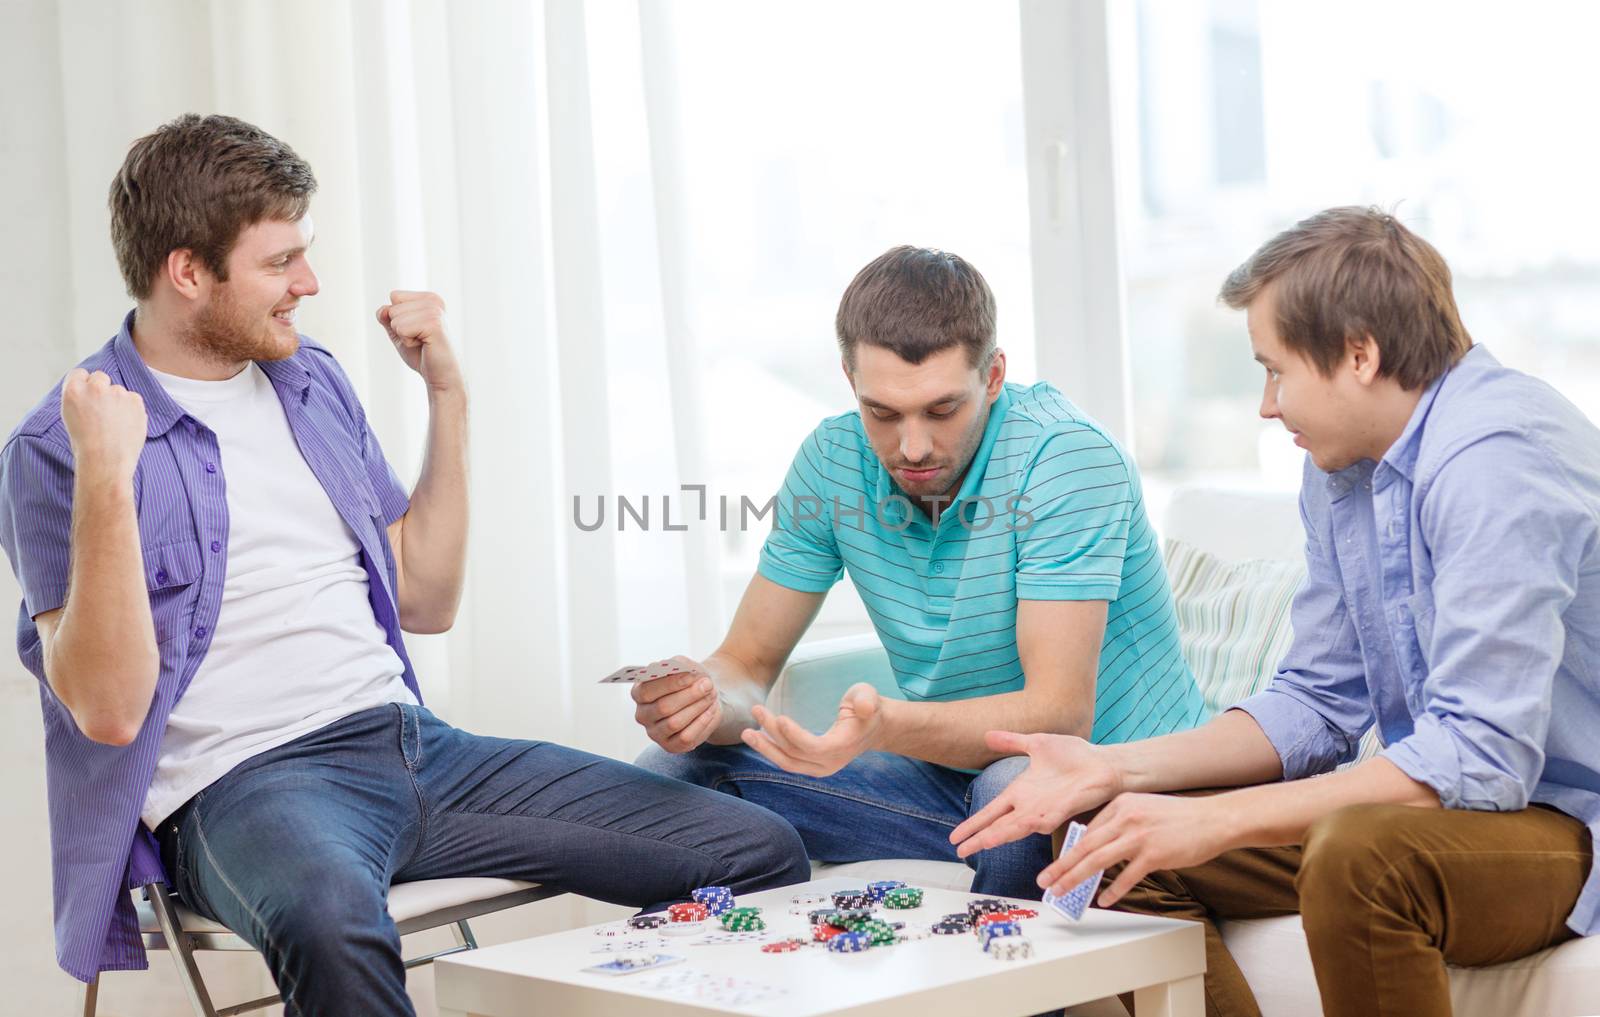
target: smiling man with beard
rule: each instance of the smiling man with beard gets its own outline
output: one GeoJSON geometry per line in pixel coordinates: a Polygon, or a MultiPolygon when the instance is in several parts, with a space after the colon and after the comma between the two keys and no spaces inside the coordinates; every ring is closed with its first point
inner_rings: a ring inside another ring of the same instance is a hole
{"type": "MultiPolygon", "coordinates": [[[[862,268],[842,297],[835,323],[844,373],[859,408],[823,421],[800,447],[776,503],[776,522],[726,639],[697,669],[634,686],[636,717],[657,745],[638,760],[646,768],[763,804],[793,822],[814,859],[841,862],[886,856],[956,860],[948,834],[1009,784],[1027,762],[984,745],[984,733],[998,724],[1109,743],[1186,729],[1205,717],[1203,700],[1181,654],[1170,588],[1133,464],[1108,433],[1049,384],[1009,385],[996,339],[994,296],[974,266],[948,252],[899,246],[862,268]],[[830,589],[847,569],[868,610],[904,699],[884,698],[868,683],[847,690],[832,729],[818,736],[764,707],[765,696],[830,589]]],[[[1038,898],[1034,876],[1050,858],[1049,837],[1034,836],[975,857],[974,892],[1038,898]]]]}
{"type": "Polygon", "coordinates": [[[319,291],[310,263],[312,171],[288,146],[241,120],[187,115],[134,143],[110,190],[112,237],[129,292],[137,303],[114,338],[76,368],[27,415],[0,453],[0,536],[24,594],[17,633],[22,660],[42,683],[60,965],[80,979],[146,964],[128,888],[165,880],[191,909],[221,921],[263,952],[290,1014],[411,1014],[397,931],[385,904],[391,882],[466,876],[514,877],[619,903],[660,907],[707,883],[748,891],[802,880],[808,873],[801,844],[789,826],[763,809],[552,743],[480,737],[450,726],[424,708],[401,632],[438,633],[451,627],[462,592],[467,535],[467,396],[436,294],[395,290],[375,314],[391,345],[426,386],[431,414],[422,477],[408,494],[387,462],[349,381],[329,351],[294,330],[297,307],[319,291]]]}

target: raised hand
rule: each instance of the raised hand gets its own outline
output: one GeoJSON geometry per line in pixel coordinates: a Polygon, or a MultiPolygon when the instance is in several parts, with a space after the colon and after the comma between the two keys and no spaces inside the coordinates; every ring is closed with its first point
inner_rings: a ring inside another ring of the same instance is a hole
{"type": "Polygon", "coordinates": [[[985,736],[988,747],[1007,756],[1028,755],[1031,764],[995,800],[954,829],[950,836],[960,858],[1035,834],[1050,834],[1072,817],[1106,803],[1121,791],[1121,776],[1096,745],[1074,736],[1051,734],[1021,734],[992,731],[985,736]]]}
{"type": "Polygon", "coordinates": [[[378,308],[376,314],[379,324],[384,327],[392,344],[407,366],[420,374],[430,389],[445,391],[461,386],[461,373],[447,335],[444,319],[445,303],[436,293],[415,291],[391,291],[391,302],[378,308]]]}
{"type": "Polygon", "coordinates": [[[138,394],[113,383],[106,373],[75,368],[64,379],[61,395],[61,413],[71,444],[77,469],[84,474],[119,483],[131,481],[146,439],[147,421],[143,400],[138,394]]]}
{"type": "Polygon", "coordinates": [[[684,666],[684,671],[633,685],[630,693],[636,705],[635,718],[655,744],[672,753],[688,752],[703,743],[722,721],[721,702],[714,681],[699,662],[680,655],[670,659],[684,666]]]}
{"type": "Polygon", "coordinates": [[[744,730],[741,735],[744,742],[770,761],[787,771],[817,777],[826,777],[840,770],[861,754],[875,749],[882,727],[881,698],[876,689],[868,683],[858,683],[847,690],[842,698],[835,723],[822,735],[812,734],[789,717],[773,713],[760,705],[751,710],[761,728],[744,730]]]}

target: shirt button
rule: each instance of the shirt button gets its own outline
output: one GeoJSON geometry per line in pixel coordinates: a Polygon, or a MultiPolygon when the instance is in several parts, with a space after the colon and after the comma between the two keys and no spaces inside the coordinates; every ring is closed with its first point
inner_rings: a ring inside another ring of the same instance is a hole
{"type": "Polygon", "coordinates": [[[945,570],[945,566],[943,562],[935,562],[933,565],[933,571],[936,573],[943,573],[945,570]]]}
{"type": "Polygon", "coordinates": [[[156,573],[155,577],[156,583],[164,585],[168,579],[168,574],[166,570],[162,569],[156,573]]]}
{"type": "Polygon", "coordinates": [[[209,462],[205,464],[205,469],[208,474],[212,474],[216,473],[216,466],[214,462],[209,462]]]}
{"type": "Polygon", "coordinates": [[[193,631],[196,638],[202,638],[206,635],[207,631],[206,627],[200,626],[193,631]]]}
{"type": "Polygon", "coordinates": [[[210,543],[210,548],[213,553],[221,552],[222,546],[221,542],[215,540],[210,543]]]}

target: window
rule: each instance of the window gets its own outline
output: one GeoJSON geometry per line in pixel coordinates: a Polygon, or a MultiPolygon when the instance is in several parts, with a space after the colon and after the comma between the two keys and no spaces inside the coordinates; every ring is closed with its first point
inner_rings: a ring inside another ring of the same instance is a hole
{"type": "Polygon", "coordinates": [[[1452,7],[1415,0],[1359,0],[1336,7],[1229,0],[1144,0],[1115,8],[1113,37],[1122,231],[1136,454],[1156,486],[1190,480],[1295,487],[1302,457],[1279,428],[1256,417],[1263,378],[1251,360],[1242,315],[1217,306],[1214,296],[1226,274],[1274,232],[1333,204],[1375,204],[1392,211],[1436,246],[1452,267],[1458,301],[1468,330],[1504,363],[1546,379],[1593,418],[1600,418],[1600,204],[1593,195],[1600,140],[1588,127],[1590,98],[1600,93],[1600,70],[1587,45],[1600,29],[1600,8],[1570,3],[1531,3],[1515,9],[1452,7]]]}

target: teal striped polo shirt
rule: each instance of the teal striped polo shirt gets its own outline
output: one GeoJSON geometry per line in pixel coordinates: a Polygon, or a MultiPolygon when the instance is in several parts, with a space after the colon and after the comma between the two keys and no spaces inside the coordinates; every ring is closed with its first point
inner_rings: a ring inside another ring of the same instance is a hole
{"type": "Polygon", "coordinates": [[[1107,600],[1108,618],[1098,669],[1093,742],[1120,742],[1186,729],[1208,717],[1202,696],[1181,653],[1171,591],[1156,538],[1147,521],[1138,474],[1118,443],[1049,384],[1006,384],[993,405],[987,427],[953,505],[942,512],[936,527],[902,493],[869,444],[859,411],[826,418],[801,445],[778,496],[773,529],[760,554],[759,572],[775,583],[804,592],[826,592],[848,570],[886,650],[900,689],[910,700],[947,701],[1017,691],[1025,684],[1016,641],[1017,600],[1107,600]]]}

